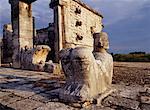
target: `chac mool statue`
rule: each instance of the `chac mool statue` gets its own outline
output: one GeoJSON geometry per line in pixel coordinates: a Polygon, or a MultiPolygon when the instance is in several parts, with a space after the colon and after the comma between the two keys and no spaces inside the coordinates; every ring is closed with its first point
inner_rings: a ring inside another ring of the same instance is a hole
{"type": "Polygon", "coordinates": [[[112,57],[108,52],[107,54],[107,49],[109,49],[109,45],[108,36],[106,33],[102,32],[103,33],[97,33],[93,34],[94,42],[94,48],[93,53],[89,48],[85,47],[77,47],[73,49],[72,48],[60,50],[60,56],[62,67],[63,70],[66,77],[66,83],[62,90],[59,94],[59,98],[66,102],[80,102],[91,101],[97,97],[98,97],[98,95],[102,94],[110,87],[112,82],[113,68],[113,61],[112,57]]]}

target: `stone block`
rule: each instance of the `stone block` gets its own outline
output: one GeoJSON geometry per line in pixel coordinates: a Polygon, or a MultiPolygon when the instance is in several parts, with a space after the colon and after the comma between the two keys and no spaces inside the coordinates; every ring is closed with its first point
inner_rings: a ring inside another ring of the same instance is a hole
{"type": "Polygon", "coordinates": [[[134,100],[138,100],[139,98],[140,93],[139,92],[144,89],[142,86],[136,85],[137,86],[133,85],[127,86],[124,84],[119,85],[121,84],[116,84],[115,83],[114,88],[117,90],[111,94],[111,96],[116,97],[117,96],[126,98],[134,100]]]}
{"type": "Polygon", "coordinates": [[[112,97],[110,96],[108,97],[101,103],[105,106],[109,106],[109,107],[113,106],[117,106],[122,107],[126,109],[130,109],[137,110],[139,107],[140,102],[133,100],[125,98],[119,97],[112,97]]]}
{"type": "Polygon", "coordinates": [[[24,99],[20,97],[13,94],[9,94],[11,95],[8,95],[2,98],[0,98],[0,103],[4,105],[6,105],[17,102],[18,101],[24,99]]]}
{"type": "Polygon", "coordinates": [[[141,110],[149,110],[150,108],[150,104],[141,104],[141,110]]]}
{"type": "Polygon", "coordinates": [[[44,71],[45,62],[48,54],[50,50],[50,48],[46,45],[39,45],[34,48],[30,50],[30,48],[29,50],[27,46],[25,49],[26,50],[22,50],[21,55],[21,67],[22,69],[26,69],[40,71],[44,71]]]}
{"type": "Polygon", "coordinates": [[[50,102],[46,104],[46,107],[50,108],[49,109],[49,110],[53,109],[51,110],[77,110],[77,109],[70,106],[66,105],[62,103],[56,102],[58,103],[52,102],[50,102]]]}
{"type": "Polygon", "coordinates": [[[28,98],[39,102],[46,103],[51,100],[48,99],[50,98],[45,95],[41,94],[37,94],[35,95],[34,95],[28,98]]]}
{"type": "Polygon", "coordinates": [[[109,88],[104,92],[104,93],[99,95],[96,99],[96,102],[97,106],[102,106],[102,100],[103,100],[107,97],[112,93],[116,90],[115,89],[109,88]]]}
{"type": "Polygon", "coordinates": [[[2,98],[2,97],[10,95],[12,93],[6,92],[1,92],[0,90],[0,98],[2,98]]]}
{"type": "Polygon", "coordinates": [[[55,67],[54,63],[50,60],[49,62],[45,62],[44,72],[45,71],[51,73],[53,73],[55,68],[55,67]]]}
{"type": "Polygon", "coordinates": [[[16,109],[14,110],[32,110],[39,107],[43,105],[43,103],[37,101],[26,99],[24,100],[18,101],[15,103],[13,103],[6,106],[16,109]]]}
{"type": "Polygon", "coordinates": [[[26,98],[30,97],[31,96],[37,94],[32,91],[30,91],[26,90],[28,91],[22,90],[14,90],[12,91],[13,93],[14,94],[21,97],[26,98]]]}
{"type": "Polygon", "coordinates": [[[141,103],[150,104],[150,97],[146,96],[141,96],[140,99],[141,99],[141,103]]]}

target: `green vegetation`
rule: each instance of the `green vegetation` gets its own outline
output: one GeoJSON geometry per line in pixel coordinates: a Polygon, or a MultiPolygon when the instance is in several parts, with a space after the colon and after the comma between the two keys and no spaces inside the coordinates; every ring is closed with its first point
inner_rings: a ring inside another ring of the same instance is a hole
{"type": "Polygon", "coordinates": [[[128,54],[114,54],[113,57],[114,61],[127,62],[150,62],[150,54],[146,54],[145,52],[132,52],[128,54]]]}

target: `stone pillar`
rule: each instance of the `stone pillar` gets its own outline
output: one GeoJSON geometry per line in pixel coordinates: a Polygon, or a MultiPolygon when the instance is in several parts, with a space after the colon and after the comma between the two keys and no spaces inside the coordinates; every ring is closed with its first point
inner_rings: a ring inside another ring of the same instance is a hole
{"type": "Polygon", "coordinates": [[[54,27],[55,41],[54,47],[55,49],[55,57],[54,62],[57,62],[58,64],[59,60],[58,55],[59,51],[63,48],[63,34],[62,25],[63,19],[62,21],[63,15],[62,17],[63,10],[62,9],[63,5],[61,5],[61,1],[63,0],[51,0],[50,7],[51,8],[54,10],[54,27]]]}
{"type": "Polygon", "coordinates": [[[9,2],[11,5],[11,18],[13,33],[12,37],[13,37],[13,67],[16,68],[20,68],[20,53],[21,49],[24,49],[26,45],[29,48],[33,48],[33,25],[32,12],[32,8],[31,3],[37,0],[9,0],[9,2]]]}

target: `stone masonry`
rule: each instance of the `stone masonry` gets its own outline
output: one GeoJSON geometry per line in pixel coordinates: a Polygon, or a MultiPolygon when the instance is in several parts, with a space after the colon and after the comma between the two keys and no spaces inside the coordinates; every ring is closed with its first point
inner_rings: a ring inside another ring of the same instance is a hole
{"type": "Polygon", "coordinates": [[[80,104],[71,106],[68,106],[70,105],[59,102],[58,101],[58,96],[57,91],[60,91],[60,89],[64,84],[65,83],[64,79],[62,75],[58,75],[50,74],[44,72],[24,71],[16,69],[4,68],[0,67],[0,110],[149,110],[150,106],[150,83],[148,79],[150,79],[150,63],[131,63],[119,62],[115,62],[114,65],[114,69],[113,86],[117,90],[111,94],[102,101],[102,106],[104,107],[98,107],[94,105],[90,105],[92,106],[88,108],[90,109],[80,108],[80,104]]]}
{"type": "Polygon", "coordinates": [[[47,61],[48,60],[54,60],[55,58],[55,54],[54,50],[55,52],[54,43],[55,45],[54,38],[55,38],[54,33],[54,24],[53,23],[49,23],[49,26],[45,28],[39,29],[36,30],[36,36],[34,38],[34,45],[48,45],[51,49],[51,51],[48,55],[47,61]]]}
{"type": "MultiPolygon", "coordinates": [[[[45,28],[38,29],[35,31],[35,35],[33,39],[33,44],[34,46],[41,45],[49,45],[47,46],[51,47],[52,52],[49,53],[48,60],[51,59],[49,60],[53,60],[54,58],[54,25],[53,23],[49,23],[49,26],[45,28]]],[[[5,24],[3,27],[3,32],[2,45],[1,43],[2,49],[2,53],[1,55],[2,59],[2,63],[12,63],[13,48],[12,35],[13,34],[12,25],[10,24],[5,24]]]]}
{"type": "Polygon", "coordinates": [[[47,56],[51,49],[50,50],[49,46],[45,45],[39,45],[37,46],[32,49],[30,49],[26,48],[26,49],[21,51],[21,69],[35,70],[38,71],[44,71],[44,68],[47,56]]]}
{"type": "Polygon", "coordinates": [[[101,32],[103,26],[102,24],[102,20],[103,16],[79,0],[51,0],[50,7],[51,8],[54,10],[54,23],[55,31],[54,29],[55,37],[55,59],[57,63],[58,61],[58,52],[63,48],[72,48],[80,46],[90,47],[92,51],[93,49],[93,39],[92,34],[96,32],[101,32]]]}
{"type": "Polygon", "coordinates": [[[20,68],[21,64],[20,66],[20,50],[25,48],[25,46],[28,46],[29,48],[33,48],[33,23],[32,12],[32,8],[31,3],[36,0],[9,0],[9,2],[11,6],[11,17],[13,33],[12,37],[13,39],[13,58],[12,56],[13,62],[13,67],[16,68],[20,68]]]}
{"type": "Polygon", "coordinates": [[[49,27],[45,28],[44,28],[36,30],[36,32],[37,32],[35,37],[34,40],[34,44],[37,45],[42,45],[47,44],[48,46],[49,42],[48,33],[48,29],[49,27]]]}
{"type": "MultiPolygon", "coordinates": [[[[47,56],[51,57],[48,59],[50,59],[57,63],[59,62],[58,54],[61,49],[64,48],[74,48],[80,46],[89,47],[92,51],[93,49],[93,41],[92,34],[96,32],[101,32],[102,28],[103,28],[102,21],[103,16],[79,0],[51,0],[50,7],[51,8],[53,9],[54,13],[54,23],[50,23],[49,29],[48,27],[48,32],[42,32],[38,40],[42,38],[43,35],[48,36],[47,40],[45,39],[44,41],[48,41],[49,39],[49,45],[51,49],[51,53],[47,56]]],[[[12,18],[11,16],[13,35],[12,33],[13,51],[13,55],[12,60],[14,69],[15,68],[19,68],[21,67],[20,62],[20,53],[21,49],[24,49],[26,45],[29,48],[33,48],[34,43],[36,43],[34,36],[35,31],[34,26],[34,21],[32,15],[32,2],[34,2],[37,0],[8,0],[11,5],[11,12],[12,18]]],[[[41,43],[44,45],[46,44],[41,43]]],[[[42,31],[44,30],[39,30],[42,31]]]]}

